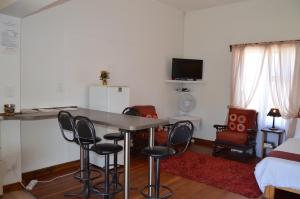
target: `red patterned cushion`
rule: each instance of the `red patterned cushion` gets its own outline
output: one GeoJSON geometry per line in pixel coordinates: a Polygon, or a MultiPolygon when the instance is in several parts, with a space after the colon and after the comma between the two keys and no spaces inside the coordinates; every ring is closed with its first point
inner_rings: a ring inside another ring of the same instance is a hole
{"type": "Polygon", "coordinates": [[[154,118],[156,119],[158,118],[155,107],[151,105],[141,105],[139,106],[133,106],[133,108],[135,108],[139,113],[142,117],[154,118]]]}
{"type": "MultiPolygon", "coordinates": [[[[168,132],[162,129],[159,129],[159,128],[155,130],[155,144],[158,145],[166,145],[168,141],[168,132]]],[[[139,139],[145,140],[149,140],[149,130],[141,130],[136,133],[136,137],[139,139]]]]}
{"type": "MultiPolygon", "coordinates": [[[[157,119],[158,118],[155,107],[151,105],[140,105],[138,106],[133,106],[139,113],[142,117],[145,117],[157,119]]],[[[155,144],[162,145],[166,144],[168,139],[168,132],[162,129],[158,128],[156,128],[155,131],[155,144]]],[[[137,134],[141,134],[139,137],[143,139],[144,139],[148,140],[149,134],[148,135],[148,130],[142,130],[137,133],[137,134]]]]}
{"type": "Polygon", "coordinates": [[[237,144],[243,145],[247,143],[247,134],[245,133],[239,133],[228,131],[225,131],[217,133],[217,137],[216,140],[218,140],[232,143],[237,144]]]}
{"type": "Polygon", "coordinates": [[[158,145],[166,145],[168,141],[168,132],[163,129],[157,129],[155,132],[155,143],[158,145]]]}
{"type": "Polygon", "coordinates": [[[247,129],[252,128],[256,128],[256,119],[257,115],[255,110],[245,109],[235,108],[231,108],[229,109],[228,122],[228,127],[230,131],[233,131],[242,133],[246,133],[247,129]]]}

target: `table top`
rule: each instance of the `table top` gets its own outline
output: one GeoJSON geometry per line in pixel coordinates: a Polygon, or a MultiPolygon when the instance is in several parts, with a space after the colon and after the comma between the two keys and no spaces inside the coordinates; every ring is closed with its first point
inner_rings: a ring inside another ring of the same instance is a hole
{"type": "Polygon", "coordinates": [[[274,129],[266,127],[260,130],[265,133],[270,133],[281,134],[285,132],[285,130],[283,129],[278,128],[274,129]]]}
{"type": "MultiPolygon", "coordinates": [[[[89,118],[93,123],[106,126],[115,127],[126,130],[131,131],[141,130],[168,124],[168,120],[157,119],[126,115],[102,111],[93,110],[84,108],[79,108],[76,110],[68,110],[74,117],[79,115],[84,116],[89,118]]],[[[34,120],[53,119],[57,117],[59,110],[55,111],[47,111],[46,112],[40,111],[35,112],[25,113],[16,114],[12,116],[0,116],[0,120],[34,120]]]]}

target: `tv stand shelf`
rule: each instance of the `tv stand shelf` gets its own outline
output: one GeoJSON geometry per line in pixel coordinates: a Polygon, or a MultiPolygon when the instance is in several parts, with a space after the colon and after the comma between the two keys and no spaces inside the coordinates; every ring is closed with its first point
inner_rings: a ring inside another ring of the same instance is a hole
{"type": "Polygon", "coordinates": [[[166,83],[180,83],[195,84],[204,83],[204,81],[202,80],[195,80],[197,81],[191,80],[165,80],[166,83]]]}

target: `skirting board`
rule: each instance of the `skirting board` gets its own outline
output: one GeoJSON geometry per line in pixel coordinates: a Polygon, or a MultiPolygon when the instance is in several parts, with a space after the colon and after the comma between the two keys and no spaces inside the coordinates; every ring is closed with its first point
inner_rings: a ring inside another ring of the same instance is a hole
{"type": "MultiPolygon", "coordinates": [[[[70,172],[74,171],[80,167],[80,161],[78,160],[70,162],[69,162],[41,169],[24,173],[22,175],[22,180],[23,184],[27,185],[30,181],[30,180],[35,179],[42,180],[40,179],[50,178],[70,172]]],[[[6,193],[14,191],[21,190],[22,188],[20,182],[16,182],[16,183],[5,185],[3,187],[3,192],[6,193]]]]}
{"type": "Polygon", "coordinates": [[[194,144],[203,146],[212,147],[214,146],[214,141],[208,140],[197,138],[193,138],[194,142],[194,144]]]}

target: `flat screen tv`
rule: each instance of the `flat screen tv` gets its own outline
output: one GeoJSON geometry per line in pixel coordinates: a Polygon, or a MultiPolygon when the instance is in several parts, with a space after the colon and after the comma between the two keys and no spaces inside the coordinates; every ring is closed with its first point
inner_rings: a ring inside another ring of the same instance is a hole
{"type": "Polygon", "coordinates": [[[172,80],[200,80],[202,79],[203,65],[203,60],[189,59],[185,59],[173,58],[172,63],[172,80]]]}

